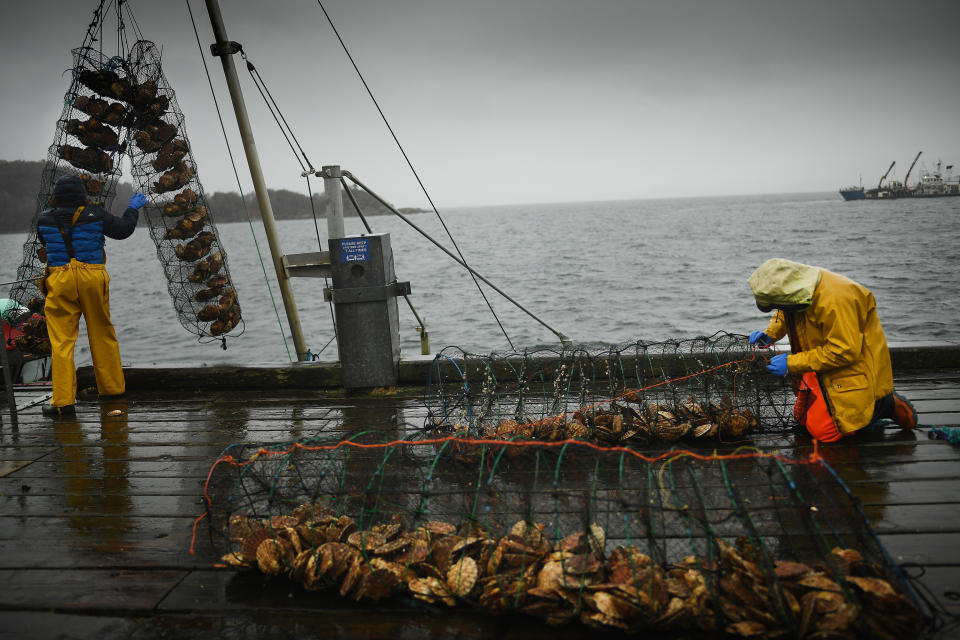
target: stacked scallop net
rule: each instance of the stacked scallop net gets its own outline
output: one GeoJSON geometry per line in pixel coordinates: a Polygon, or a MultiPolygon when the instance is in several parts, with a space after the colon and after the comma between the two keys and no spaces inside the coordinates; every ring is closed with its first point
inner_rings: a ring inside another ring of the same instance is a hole
{"type": "MultiPolygon", "coordinates": [[[[76,174],[86,183],[89,203],[109,207],[114,195],[122,156],[129,156],[138,190],[148,195],[149,203],[144,210],[179,321],[186,329],[201,337],[226,335],[241,323],[241,309],[230,277],[226,257],[199,182],[184,125],[184,119],[173,92],[162,71],[158,52],[150,41],[137,41],[126,57],[107,57],[89,46],[74,50],[73,78],[43,174],[34,221],[50,205],[54,183],[63,174],[76,174]]],[[[25,245],[23,261],[18,271],[18,280],[28,280],[14,286],[9,296],[36,312],[42,311],[43,297],[36,283],[44,276],[45,259],[33,224],[25,245]]]]}
{"type": "Polygon", "coordinates": [[[205,489],[213,540],[225,563],[288,579],[311,591],[328,590],[357,601],[391,598],[415,606],[478,610],[489,614],[524,613],[554,625],[573,624],[640,634],[654,631],[732,635],[759,638],[905,638],[916,634],[926,621],[909,587],[876,538],[853,497],[831,469],[820,461],[798,461],[762,454],[699,456],[690,452],[670,452],[657,457],[580,442],[495,442],[451,437],[387,443],[371,432],[349,441],[316,441],[269,449],[236,445],[215,463],[205,489]]]}
{"type": "Polygon", "coordinates": [[[428,384],[426,426],[437,434],[457,434],[505,440],[518,439],[560,440],[573,438],[611,445],[641,445],[686,442],[736,441],[756,432],[781,432],[794,428],[793,394],[786,380],[766,372],[767,354],[751,348],[745,336],[721,333],[708,337],[658,342],[638,341],[617,347],[594,351],[583,349],[529,351],[503,355],[475,355],[447,348],[434,359],[428,384]]]}

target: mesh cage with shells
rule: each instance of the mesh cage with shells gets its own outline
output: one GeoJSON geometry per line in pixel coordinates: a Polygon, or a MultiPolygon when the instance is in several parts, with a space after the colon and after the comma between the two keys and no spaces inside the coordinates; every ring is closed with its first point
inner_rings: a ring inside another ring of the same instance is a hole
{"type": "Polygon", "coordinates": [[[144,208],[153,241],[167,281],[167,287],[180,323],[189,331],[199,336],[220,337],[242,329],[241,307],[230,275],[226,252],[221,242],[200,181],[185,128],[185,119],[178,105],[175,93],[164,75],[156,47],[149,41],[139,41],[130,49],[129,60],[133,75],[131,99],[133,123],[128,132],[128,150],[131,160],[133,177],[140,190],[148,196],[148,203],[144,208]]]}
{"type": "Polygon", "coordinates": [[[56,123],[53,141],[49,148],[43,169],[35,207],[17,274],[17,281],[10,290],[9,297],[36,312],[42,312],[44,297],[38,285],[44,274],[46,259],[44,250],[37,237],[36,222],[41,212],[51,207],[55,182],[63,175],[76,175],[82,179],[87,190],[89,204],[95,204],[110,209],[121,172],[121,162],[125,149],[124,136],[127,108],[125,104],[96,91],[110,92],[108,88],[91,80],[94,76],[123,73],[121,61],[104,55],[91,47],[82,47],[74,50],[70,85],[64,97],[64,107],[56,123]]]}
{"type": "Polygon", "coordinates": [[[434,442],[391,443],[369,434],[354,443],[315,440],[287,448],[238,445],[212,471],[206,490],[213,539],[225,563],[290,579],[308,590],[329,590],[356,601],[403,597],[442,607],[465,607],[493,614],[516,612],[537,616],[554,625],[579,622],[603,630],[725,633],[745,637],[852,637],[861,632],[889,638],[920,631],[924,622],[922,607],[857,508],[855,500],[823,462],[759,455],[696,460],[682,454],[656,461],[623,450],[565,443],[494,444],[460,439],[454,447],[437,447],[434,442]],[[519,461],[500,452],[511,447],[531,450],[533,456],[519,461]],[[470,446],[478,450],[470,467],[457,458],[470,446]]]}
{"type": "Polygon", "coordinates": [[[604,349],[527,350],[520,353],[477,355],[450,348],[435,356],[428,387],[426,427],[438,433],[460,433],[500,439],[584,439],[604,444],[667,444],[677,441],[735,441],[755,433],[780,433],[795,427],[792,409],[793,398],[788,381],[768,375],[763,369],[764,357],[750,347],[745,337],[721,332],[709,337],[657,342],[638,341],[604,349]]]}

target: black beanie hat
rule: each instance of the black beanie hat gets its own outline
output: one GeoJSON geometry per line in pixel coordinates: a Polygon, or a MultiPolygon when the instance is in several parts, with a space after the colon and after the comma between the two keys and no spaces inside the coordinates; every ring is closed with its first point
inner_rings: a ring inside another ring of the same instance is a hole
{"type": "Polygon", "coordinates": [[[59,178],[55,184],[53,200],[56,207],[77,207],[86,204],[86,190],[83,182],[79,177],[72,175],[66,175],[59,178]]]}

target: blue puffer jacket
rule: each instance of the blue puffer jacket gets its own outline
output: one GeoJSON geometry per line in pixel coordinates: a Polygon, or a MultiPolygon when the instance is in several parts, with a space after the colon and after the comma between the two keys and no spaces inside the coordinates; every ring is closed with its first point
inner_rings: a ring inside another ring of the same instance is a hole
{"type": "Polygon", "coordinates": [[[77,207],[86,204],[86,193],[83,183],[77,176],[63,176],[57,181],[54,192],[55,208],[42,211],[37,222],[38,237],[46,249],[48,267],[62,266],[69,263],[71,257],[88,264],[104,264],[104,238],[125,239],[135,230],[139,214],[137,209],[127,208],[122,217],[115,217],[100,206],[86,205],[71,229],[71,223],[77,207]],[[60,228],[72,240],[73,256],[69,252],[60,228]]]}
{"type": "Polygon", "coordinates": [[[78,261],[91,264],[102,264],[104,260],[104,238],[124,239],[130,236],[135,229],[138,219],[138,210],[128,207],[122,217],[115,217],[101,207],[95,206],[85,206],[71,231],[71,224],[76,208],[56,208],[42,212],[37,223],[38,236],[47,249],[47,266],[61,266],[70,262],[70,256],[57,223],[59,221],[65,232],[71,237],[74,256],[78,261]]]}

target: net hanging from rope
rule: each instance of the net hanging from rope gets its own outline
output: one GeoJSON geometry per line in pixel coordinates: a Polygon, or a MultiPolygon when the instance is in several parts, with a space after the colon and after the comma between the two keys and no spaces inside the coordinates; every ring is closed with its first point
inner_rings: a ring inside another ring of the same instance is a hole
{"type": "Polygon", "coordinates": [[[163,73],[159,54],[152,42],[140,40],[133,45],[126,56],[109,57],[87,45],[73,51],[72,81],[64,99],[64,108],[43,171],[37,204],[16,279],[27,281],[13,285],[9,297],[41,314],[44,300],[38,285],[45,273],[45,256],[36,233],[36,221],[42,211],[52,206],[53,185],[60,176],[70,174],[79,176],[87,187],[88,203],[110,208],[121,171],[120,159],[129,156],[136,187],[149,197],[144,212],[177,316],[182,326],[199,337],[222,337],[242,328],[241,309],[228,267],[227,258],[199,179],[176,96],[163,73]]]}

